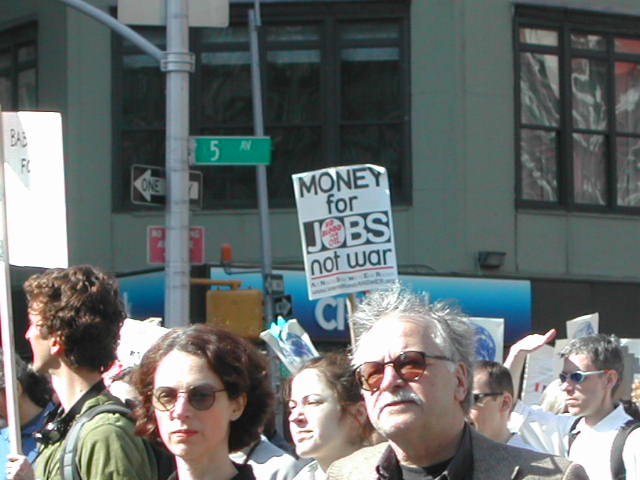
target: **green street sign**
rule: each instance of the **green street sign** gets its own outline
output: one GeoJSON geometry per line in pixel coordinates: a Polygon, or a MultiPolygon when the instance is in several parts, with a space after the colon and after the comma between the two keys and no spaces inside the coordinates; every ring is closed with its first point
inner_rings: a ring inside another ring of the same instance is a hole
{"type": "Polygon", "coordinates": [[[191,165],[201,166],[214,165],[270,165],[271,159],[271,137],[250,137],[228,136],[215,137],[201,136],[191,136],[189,143],[189,161],[191,165]]]}

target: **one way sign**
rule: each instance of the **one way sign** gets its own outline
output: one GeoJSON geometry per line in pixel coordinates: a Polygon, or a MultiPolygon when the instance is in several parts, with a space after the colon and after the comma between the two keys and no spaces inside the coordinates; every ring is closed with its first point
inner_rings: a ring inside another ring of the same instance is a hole
{"type": "MultiPolygon", "coordinates": [[[[165,169],[160,167],[134,164],[131,168],[131,199],[132,203],[142,205],[164,205],[166,196],[166,180],[165,169]]],[[[189,172],[189,197],[191,206],[197,208],[202,208],[202,172],[191,170],[189,172]]]]}

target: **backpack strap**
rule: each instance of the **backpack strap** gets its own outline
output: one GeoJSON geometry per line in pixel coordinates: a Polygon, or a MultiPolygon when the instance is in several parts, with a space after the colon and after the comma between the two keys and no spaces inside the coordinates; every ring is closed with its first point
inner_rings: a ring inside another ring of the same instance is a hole
{"type": "Polygon", "coordinates": [[[115,404],[105,404],[99,405],[88,410],[76,418],[68,432],[65,439],[60,457],[60,471],[63,480],[82,480],[76,461],[77,448],[80,435],[82,429],[85,424],[96,416],[102,413],[117,413],[131,419],[131,411],[124,406],[115,404]]]}
{"type": "Polygon", "coordinates": [[[568,439],[568,446],[567,457],[570,450],[574,441],[580,432],[581,431],[576,431],[577,426],[580,421],[583,417],[578,417],[572,424],[569,430],[568,439]]]}
{"type": "Polygon", "coordinates": [[[626,480],[626,470],[623,459],[623,452],[625,443],[627,438],[631,432],[640,426],[640,422],[633,419],[630,419],[619,429],[614,440],[611,450],[610,460],[612,479],[617,480],[626,480]]]}

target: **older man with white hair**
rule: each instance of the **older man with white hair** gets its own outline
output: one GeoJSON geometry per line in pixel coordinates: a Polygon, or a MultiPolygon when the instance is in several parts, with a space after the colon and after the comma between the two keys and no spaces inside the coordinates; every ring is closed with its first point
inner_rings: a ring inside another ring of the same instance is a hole
{"type": "Polygon", "coordinates": [[[515,448],[490,440],[469,427],[465,421],[471,403],[471,366],[474,338],[472,329],[464,317],[457,310],[442,303],[430,304],[425,298],[396,286],[388,290],[376,292],[367,297],[351,319],[358,337],[353,356],[355,374],[361,386],[370,420],[388,442],[361,450],[334,463],[327,472],[330,479],[383,479],[387,480],[414,479],[481,479],[504,480],[537,478],[575,480],[588,478],[580,466],[552,456],[515,448]]]}

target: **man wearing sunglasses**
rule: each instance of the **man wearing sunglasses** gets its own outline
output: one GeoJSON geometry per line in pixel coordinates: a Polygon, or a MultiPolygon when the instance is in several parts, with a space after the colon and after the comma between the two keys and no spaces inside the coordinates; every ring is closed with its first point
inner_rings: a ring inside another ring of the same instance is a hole
{"type": "Polygon", "coordinates": [[[484,360],[473,363],[473,400],[469,415],[469,423],[479,432],[493,440],[513,446],[535,450],[532,446],[525,442],[519,434],[510,431],[507,426],[511,412],[515,403],[513,389],[513,384],[510,372],[505,366],[493,361],[484,360]]]}
{"type": "MultiPolygon", "coordinates": [[[[29,327],[25,336],[33,349],[33,370],[51,375],[53,388],[60,401],[59,407],[40,434],[40,453],[35,462],[35,477],[39,480],[62,480],[61,455],[66,437],[75,421],[85,412],[99,405],[112,404],[123,405],[117,398],[106,392],[101,376],[115,361],[120,331],[125,315],[116,280],[91,266],[77,266],[64,269],[53,269],[30,277],[24,286],[28,301],[29,327]]],[[[102,413],[89,420],[82,430],[76,450],[78,473],[83,480],[154,480],[158,477],[155,458],[142,439],[134,434],[134,425],[131,420],[118,413],[102,413]]],[[[34,478],[33,469],[24,456],[11,456],[7,468],[7,479],[30,480],[34,478]]]]}
{"type": "MultiPolygon", "coordinates": [[[[566,457],[583,465],[591,479],[640,479],[640,429],[632,431],[614,447],[618,433],[626,425],[633,425],[633,420],[618,401],[617,395],[623,376],[623,356],[619,340],[614,336],[600,334],[571,340],[561,351],[563,366],[559,375],[562,390],[566,393],[566,407],[570,415],[557,415],[528,406],[520,402],[516,404],[510,426],[518,431],[527,442],[545,451],[566,457]]],[[[524,355],[541,347],[547,340],[541,335],[532,335],[514,344],[505,364],[518,366],[511,369],[513,375],[518,374],[524,355]]]]}
{"type": "Polygon", "coordinates": [[[471,361],[475,347],[472,327],[457,310],[442,303],[430,304],[424,297],[405,290],[396,284],[392,289],[370,293],[351,318],[357,336],[352,361],[363,394],[368,415],[375,428],[386,438],[387,442],[361,450],[332,464],[328,471],[329,478],[338,480],[379,479],[391,480],[430,479],[467,480],[500,480],[536,478],[563,479],[587,479],[582,466],[569,464],[565,460],[497,443],[474,431],[465,421],[471,402],[471,361]]]}

